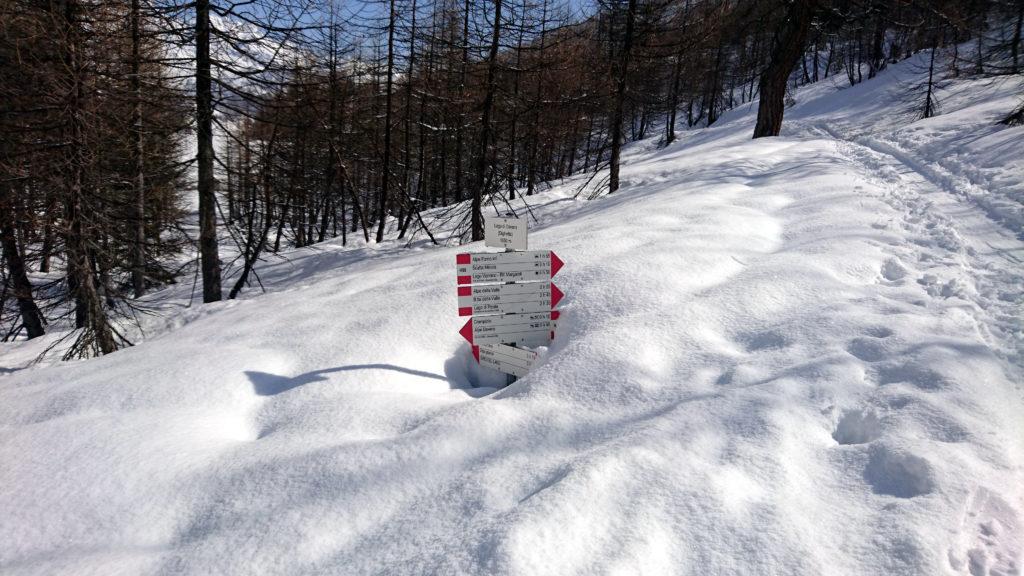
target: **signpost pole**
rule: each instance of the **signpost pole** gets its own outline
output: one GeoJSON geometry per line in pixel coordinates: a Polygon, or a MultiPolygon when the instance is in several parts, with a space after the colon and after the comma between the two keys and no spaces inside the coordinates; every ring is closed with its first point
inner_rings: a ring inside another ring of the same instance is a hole
{"type": "MultiPolygon", "coordinates": [[[[517,376],[510,374],[506,374],[506,386],[509,386],[517,381],[517,376]]],[[[510,252],[514,252],[514,249],[510,247],[506,247],[504,251],[507,253],[510,252]]],[[[514,342],[509,345],[514,347],[518,346],[514,342]]],[[[514,284],[514,282],[506,282],[506,284],[514,284]]]]}

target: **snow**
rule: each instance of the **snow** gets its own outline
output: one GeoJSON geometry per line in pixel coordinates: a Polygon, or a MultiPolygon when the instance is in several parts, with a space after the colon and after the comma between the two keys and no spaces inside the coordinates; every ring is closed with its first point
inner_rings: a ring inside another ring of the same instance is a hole
{"type": "Polygon", "coordinates": [[[913,68],[902,64],[852,89],[823,83],[799,90],[780,138],[751,140],[754,109],[732,111],[711,128],[685,133],[668,149],[641,142],[627,152],[620,192],[590,202],[574,196],[579,178],[527,199],[540,221],[531,223],[530,248],[555,250],[566,264],[555,280],[566,294],[555,340],[531,375],[502,390],[503,375],[478,369],[458,331],[453,256],[466,248],[329,242],[290,253],[260,270],[268,293],[250,288],[240,300],[185,308],[190,285],[153,295],[166,314],[144,320],[146,339],[133,348],[88,361],[27,365],[49,340],[2,344],[0,396],[0,572],[7,574],[433,573],[456,574],[1020,574],[1024,568],[1024,265],[1020,202],[1024,179],[1020,148],[1024,129],[993,125],[1015,102],[1012,87],[957,81],[943,92],[943,116],[920,121],[891,109],[913,68]]]}

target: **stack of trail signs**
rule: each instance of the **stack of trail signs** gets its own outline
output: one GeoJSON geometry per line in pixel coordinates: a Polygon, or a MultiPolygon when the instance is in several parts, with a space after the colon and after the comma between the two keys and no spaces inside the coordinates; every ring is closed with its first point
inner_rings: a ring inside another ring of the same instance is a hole
{"type": "Polygon", "coordinates": [[[505,252],[479,253],[463,253],[456,255],[459,316],[471,316],[459,332],[473,347],[473,353],[480,364],[514,376],[524,376],[536,361],[537,353],[524,348],[548,345],[554,336],[555,323],[559,314],[555,307],[564,295],[551,280],[564,264],[553,251],[527,251],[527,232],[526,219],[512,218],[490,218],[485,221],[485,246],[505,248],[505,252]]]}

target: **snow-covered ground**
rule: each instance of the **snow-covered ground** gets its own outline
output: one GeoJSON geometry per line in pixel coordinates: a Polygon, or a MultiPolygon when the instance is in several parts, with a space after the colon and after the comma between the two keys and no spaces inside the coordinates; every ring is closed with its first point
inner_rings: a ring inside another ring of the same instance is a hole
{"type": "Polygon", "coordinates": [[[499,391],[500,375],[479,370],[458,332],[454,270],[456,247],[342,246],[336,241],[293,252],[260,270],[269,293],[251,289],[238,301],[184,308],[188,285],[156,294],[167,315],[143,320],[148,338],[137,346],[94,360],[26,366],[46,342],[3,344],[0,383],[0,574],[1021,574],[1024,570],[1024,250],[1021,203],[1024,191],[1024,129],[993,124],[1016,103],[1013,87],[960,81],[943,93],[943,116],[916,122],[897,101],[914,69],[906,63],[844,91],[826,81],[799,91],[780,138],[750,140],[754,109],[733,110],[713,128],[686,133],[666,150],[640,142],[627,155],[621,192],[589,202],[572,198],[580,179],[528,199],[539,220],[531,226],[530,247],[554,249],[567,264],[555,279],[565,293],[557,338],[531,375],[499,391]]]}

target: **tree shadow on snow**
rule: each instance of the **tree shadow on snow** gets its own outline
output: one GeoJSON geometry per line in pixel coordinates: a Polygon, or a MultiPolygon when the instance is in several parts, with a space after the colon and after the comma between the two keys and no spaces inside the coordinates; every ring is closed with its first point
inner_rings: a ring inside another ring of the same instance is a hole
{"type": "Polygon", "coordinates": [[[293,377],[282,376],[258,371],[245,371],[246,376],[250,379],[256,394],[263,396],[272,396],[309,383],[327,380],[327,374],[360,370],[389,370],[419,377],[440,380],[448,382],[448,378],[438,374],[382,363],[375,363],[371,364],[358,364],[335,367],[307,372],[293,377]]]}

